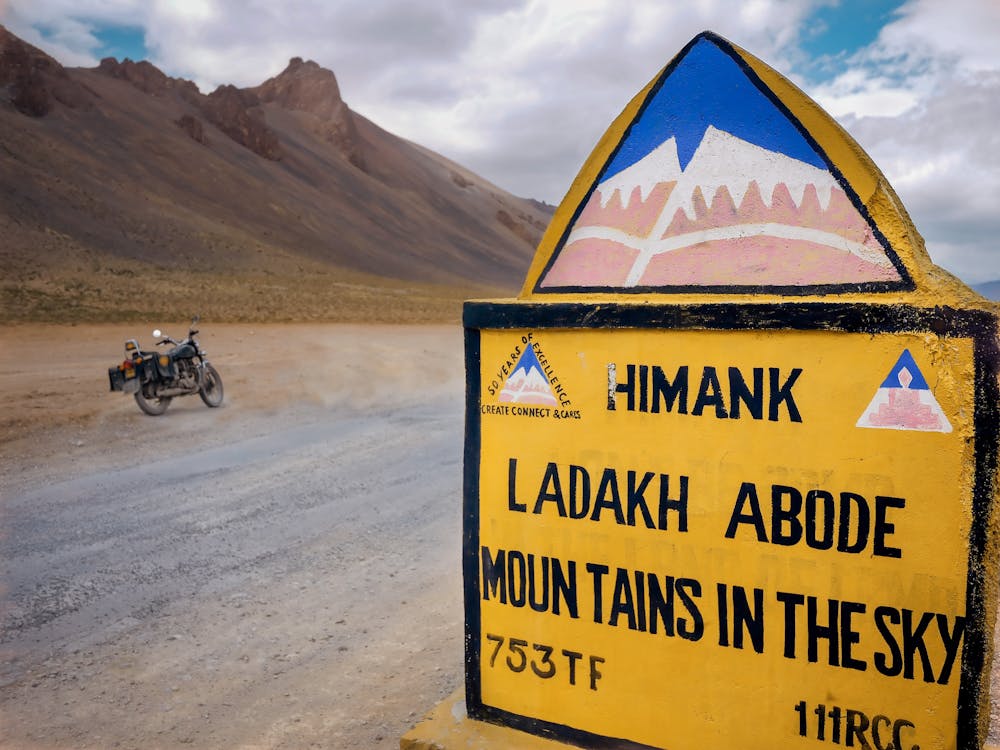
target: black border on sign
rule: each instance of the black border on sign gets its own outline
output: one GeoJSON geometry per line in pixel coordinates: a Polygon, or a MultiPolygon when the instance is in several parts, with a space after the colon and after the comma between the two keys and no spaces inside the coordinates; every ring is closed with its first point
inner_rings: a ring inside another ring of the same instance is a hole
{"type": "Polygon", "coordinates": [[[693,38],[664,69],[605,162],[586,194],[576,207],[561,236],[534,284],[533,293],[549,295],[583,293],[640,294],[666,294],[703,293],[707,294],[764,293],[797,296],[826,293],[872,293],[915,289],[913,280],[891,243],[875,223],[866,207],[840,170],[803,124],[736,51],[730,42],[714,33],[706,30],[693,38]],[[631,129],[640,119],[665,82],[693,47],[702,40],[711,42],[737,65],[747,78],[786,118],[822,159],[855,208],[864,219],[886,252],[888,258],[900,276],[900,281],[796,285],[682,285],[619,287],[573,286],[543,287],[542,283],[564,247],[569,235],[597,187],[626,140],[631,129]]]}
{"type": "Polygon", "coordinates": [[[997,380],[1000,358],[997,339],[997,317],[989,312],[946,307],[922,308],[904,305],[821,303],[656,305],[629,305],[623,304],[466,302],[464,309],[467,384],[463,515],[463,561],[465,612],[465,657],[466,701],[468,716],[587,748],[650,748],[643,745],[509,712],[483,703],[480,671],[481,592],[479,582],[479,471],[481,455],[481,330],[530,329],[565,329],[774,330],[824,330],[867,334],[928,333],[942,337],[972,339],[974,362],[974,437],[975,453],[966,604],[967,626],[963,641],[956,740],[958,750],[979,750],[986,737],[979,730],[983,705],[982,696],[987,647],[993,635],[984,629],[988,586],[983,567],[987,545],[998,458],[997,429],[1000,416],[1000,390],[997,380]]]}

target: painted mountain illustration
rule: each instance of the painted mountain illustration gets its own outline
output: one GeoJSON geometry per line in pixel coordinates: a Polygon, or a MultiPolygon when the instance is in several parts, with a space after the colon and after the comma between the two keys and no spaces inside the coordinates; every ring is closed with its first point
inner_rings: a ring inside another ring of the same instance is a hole
{"type": "Polygon", "coordinates": [[[900,282],[901,276],[886,242],[857,207],[848,191],[813,144],[729,55],[708,39],[702,39],[678,61],[632,126],[581,208],[540,282],[540,290],[565,288],[638,289],[703,286],[807,287],[900,282]]]}
{"type": "Polygon", "coordinates": [[[507,380],[499,396],[500,402],[546,405],[555,406],[558,402],[532,348],[529,346],[521,356],[513,372],[507,380]]]}
{"type": "Polygon", "coordinates": [[[878,239],[830,172],[784,155],[764,149],[710,126],[687,168],[681,171],[673,138],[631,167],[599,184],[573,228],[558,261],[546,278],[544,286],[610,286],[723,285],[744,282],[785,285],[899,280],[899,275],[878,239]]]}

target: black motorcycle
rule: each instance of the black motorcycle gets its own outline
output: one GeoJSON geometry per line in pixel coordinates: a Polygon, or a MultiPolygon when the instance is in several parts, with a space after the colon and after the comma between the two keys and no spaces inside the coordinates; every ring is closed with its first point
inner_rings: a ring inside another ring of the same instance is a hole
{"type": "Polygon", "coordinates": [[[108,370],[111,391],[132,393],[140,409],[148,415],[156,416],[165,413],[173,397],[198,394],[208,407],[218,407],[223,401],[223,386],[221,378],[194,337],[199,332],[194,327],[200,319],[196,316],[192,321],[187,338],[179,342],[157,330],[152,331],[154,337],[162,337],[157,346],[170,344],[174,347],[165,353],[140,350],[137,339],[129,339],[125,344],[126,359],[120,364],[108,370]]]}

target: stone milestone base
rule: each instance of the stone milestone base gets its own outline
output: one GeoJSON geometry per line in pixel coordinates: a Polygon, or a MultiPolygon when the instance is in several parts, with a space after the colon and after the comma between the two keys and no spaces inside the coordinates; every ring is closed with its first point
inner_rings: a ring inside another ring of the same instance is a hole
{"type": "MultiPolygon", "coordinates": [[[[459,689],[439,704],[416,725],[400,739],[400,750],[559,750],[565,750],[571,746],[516,730],[470,719],[466,714],[464,689],[459,689]]],[[[997,745],[985,744],[982,750],[1000,750],[997,745]]]]}
{"type": "Polygon", "coordinates": [[[439,704],[400,740],[400,750],[558,750],[568,748],[565,744],[511,729],[471,719],[466,714],[464,689],[459,689],[439,704]]]}

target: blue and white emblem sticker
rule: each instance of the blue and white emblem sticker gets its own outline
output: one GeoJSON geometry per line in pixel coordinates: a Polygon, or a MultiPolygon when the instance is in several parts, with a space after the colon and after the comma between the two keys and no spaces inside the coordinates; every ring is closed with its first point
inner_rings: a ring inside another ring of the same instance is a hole
{"type": "Polygon", "coordinates": [[[574,405],[560,376],[533,332],[528,332],[516,339],[507,354],[497,366],[492,378],[485,377],[484,399],[480,411],[484,414],[545,419],[581,419],[580,410],[574,405]]]}
{"type": "Polygon", "coordinates": [[[499,402],[533,404],[555,406],[559,403],[554,394],[550,383],[539,362],[533,346],[529,345],[522,354],[513,371],[506,381],[499,395],[499,402]]]}
{"type": "Polygon", "coordinates": [[[873,397],[867,408],[856,423],[857,427],[925,431],[948,433],[952,431],[952,426],[935,398],[924,376],[908,349],[904,350],[873,397]]]}

